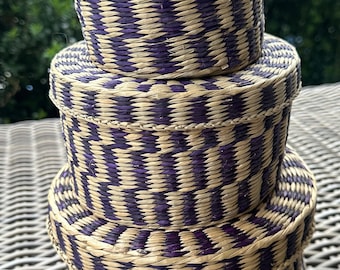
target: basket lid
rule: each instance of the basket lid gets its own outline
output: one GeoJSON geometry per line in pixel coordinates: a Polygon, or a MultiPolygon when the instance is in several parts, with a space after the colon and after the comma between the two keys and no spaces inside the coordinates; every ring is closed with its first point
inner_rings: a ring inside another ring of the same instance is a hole
{"type": "Polygon", "coordinates": [[[264,40],[262,55],[256,62],[240,71],[231,74],[198,79],[164,80],[140,79],[113,74],[98,68],[91,62],[88,51],[84,42],[77,43],[59,52],[52,62],[50,73],[50,97],[55,104],[63,113],[98,123],[102,123],[114,127],[127,127],[152,130],[162,130],[166,129],[177,130],[223,126],[245,122],[255,118],[262,118],[277,112],[290,105],[292,101],[298,93],[301,87],[300,74],[300,60],[294,47],[279,38],[266,34],[264,40]]]}

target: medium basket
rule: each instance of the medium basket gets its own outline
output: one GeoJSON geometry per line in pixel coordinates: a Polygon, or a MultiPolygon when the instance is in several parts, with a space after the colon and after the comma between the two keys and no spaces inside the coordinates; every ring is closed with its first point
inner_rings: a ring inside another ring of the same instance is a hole
{"type": "MultiPolygon", "coordinates": [[[[203,227],[187,228],[154,228],[123,225],[120,223],[100,218],[80,203],[77,194],[76,178],[71,169],[67,166],[63,168],[53,181],[49,194],[49,200],[50,206],[48,224],[49,232],[53,243],[67,264],[73,269],[146,269],[216,269],[301,270],[303,265],[302,256],[303,249],[308,243],[313,231],[313,218],[316,200],[316,188],[314,178],[301,159],[295,152],[287,148],[280,177],[277,179],[273,193],[251,212],[233,220],[203,227]]],[[[117,204],[124,198],[116,198],[117,204]]],[[[150,208],[155,207],[150,204],[150,208]]]]}
{"type": "Polygon", "coordinates": [[[91,59],[97,67],[112,73],[142,78],[165,79],[202,77],[203,76],[229,73],[240,69],[257,60],[260,56],[264,26],[263,4],[261,0],[220,0],[208,1],[178,0],[169,1],[153,0],[138,1],[134,0],[121,0],[117,1],[107,0],[92,1],[88,0],[75,0],[76,9],[82,28],[91,59]]]}
{"type": "Polygon", "coordinates": [[[201,79],[171,81],[134,79],[130,77],[114,76],[95,67],[87,56],[85,43],[77,43],[57,55],[51,66],[51,98],[60,110],[70,169],[75,177],[76,192],[80,203],[99,217],[115,221],[128,226],[168,227],[205,226],[227,221],[251,210],[267,197],[274,187],[278,176],[286,141],[291,103],[300,88],[300,62],[295,50],[288,43],[266,34],[262,56],[257,62],[243,70],[230,75],[201,79]],[[116,198],[124,198],[119,204],[116,198]]]}

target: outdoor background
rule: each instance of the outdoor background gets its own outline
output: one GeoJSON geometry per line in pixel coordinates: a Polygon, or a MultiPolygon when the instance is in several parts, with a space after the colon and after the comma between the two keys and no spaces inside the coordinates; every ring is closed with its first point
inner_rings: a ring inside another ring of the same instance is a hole
{"type": "MultiPolygon", "coordinates": [[[[54,55],[64,47],[82,38],[79,24],[73,6],[73,0],[28,0],[22,1],[0,0],[0,123],[9,123],[29,119],[39,119],[49,117],[57,117],[58,113],[48,98],[48,70],[50,62],[54,55]]],[[[340,81],[340,0],[265,0],[266,22],[266,32],[276,35],[295,45],[302,60],[302,67],[303,85],[313,85],[340,81]]]]}

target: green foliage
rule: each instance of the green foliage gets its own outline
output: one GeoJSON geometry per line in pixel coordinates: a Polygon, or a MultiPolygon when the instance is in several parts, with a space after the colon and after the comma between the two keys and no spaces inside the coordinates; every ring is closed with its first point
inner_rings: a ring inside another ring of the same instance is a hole
{"type": "Polygon", "coordinates": [[[69,0],[55,0],[45,1],[41,0],[9,1],[0,0],[0,123],[12,122],[27,119],[37,119],[49,116],[57,116],[57,111],[48,99],[48,68],[52,58],[59,50],[81,38],[80,26],[73,8],[73,2],[69,0]]]}
{"type": "MultiPolygon", "coordinates": [[[[57,116],[57,111],[48,99],[48,68],[51,60],[56,53],[73,42],[82,38],[79,24],[73,6],[73,0],[30,0],[20,1],[0,0],[0,123],[13,122],[28,119],[37,119],[57,116]]],[[[328,0],[265,0],[266,20],[266,32],[282,37],[296,46],[302,60],[302,72],[304,85],[340,81],[340,1],[328,0]]]]}
{"type": "Polygon", "coordinates": [[[271,33],[284,39],[296,46],[298,52],[302,60],[302,67],[303,85],[319,84],[329,82],[335,82],[340,80],[340,1],[328,0],[310,0],[306,1],[286,0],[265,0],[266,20],[266,32],[271,33]]]}

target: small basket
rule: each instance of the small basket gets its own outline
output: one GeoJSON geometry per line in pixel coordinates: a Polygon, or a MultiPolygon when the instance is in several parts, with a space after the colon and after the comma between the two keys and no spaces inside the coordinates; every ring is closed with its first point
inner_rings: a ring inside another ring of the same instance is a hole
{"type": "Polygon", "coordinates": [[[260,55],[264,28],[264,14],[262,0],[220,0],[208,1],[176,0],[172,1],[150,0],[141,1],[129,0],[118,1],[106,0],[93,1],[75,0],[76,9],[82,28],[91,59],[97,67],[112,73],[141,78],[166,79],[198,77],[229,73],[241,69],[258,59],[260,55]]]}
{"type": "Polygon", "coordinates": [[[51,98],[60,110],[70,168],[75,177],[76,192],[80,203],[100,217],[131,226],[166,227],[205,226],[227,221],[253,209],[272,192],[279,173],[286,141],[291,102],[300,90],[300,63],[294,48],[278,38],[266,35],[262,56],[256,63],[234,74],[203,79],[171,81],[137,79],[129,77],[113,76],[95,67],[87,57],[85,43],[79,43],[67,48],[56,56],[51,68],[51,98]],[[125,198],[123,202],[117,204],[117,198],[125,198]]]}
{"type": "MultiPolygon", "coordinates": [[[[50,206],[48,223],[49,233],[53,243],[67,264],[73,269],[85,270],[92,269],[162,269],[166,270],[189,269],[216,269],[301,270],[303,265],[302,254],[304,247],[308,244],[314,229],[313,218],[316,200],[316,184],[312,175],[298,155],[287,147],[281,173],[276,182],[274,191],[269,198],[259,205],[251,212],[233,220],[203,227],[187,228],[154,228],[123,225],[97,216],[90,210],[85,208],[78,199],[75,177],[68,165],[63,168],[53,181],[49,194],[49,202],[50,206]]],[[[125,198],[116,198],[118,204],[125,198]]]]}

